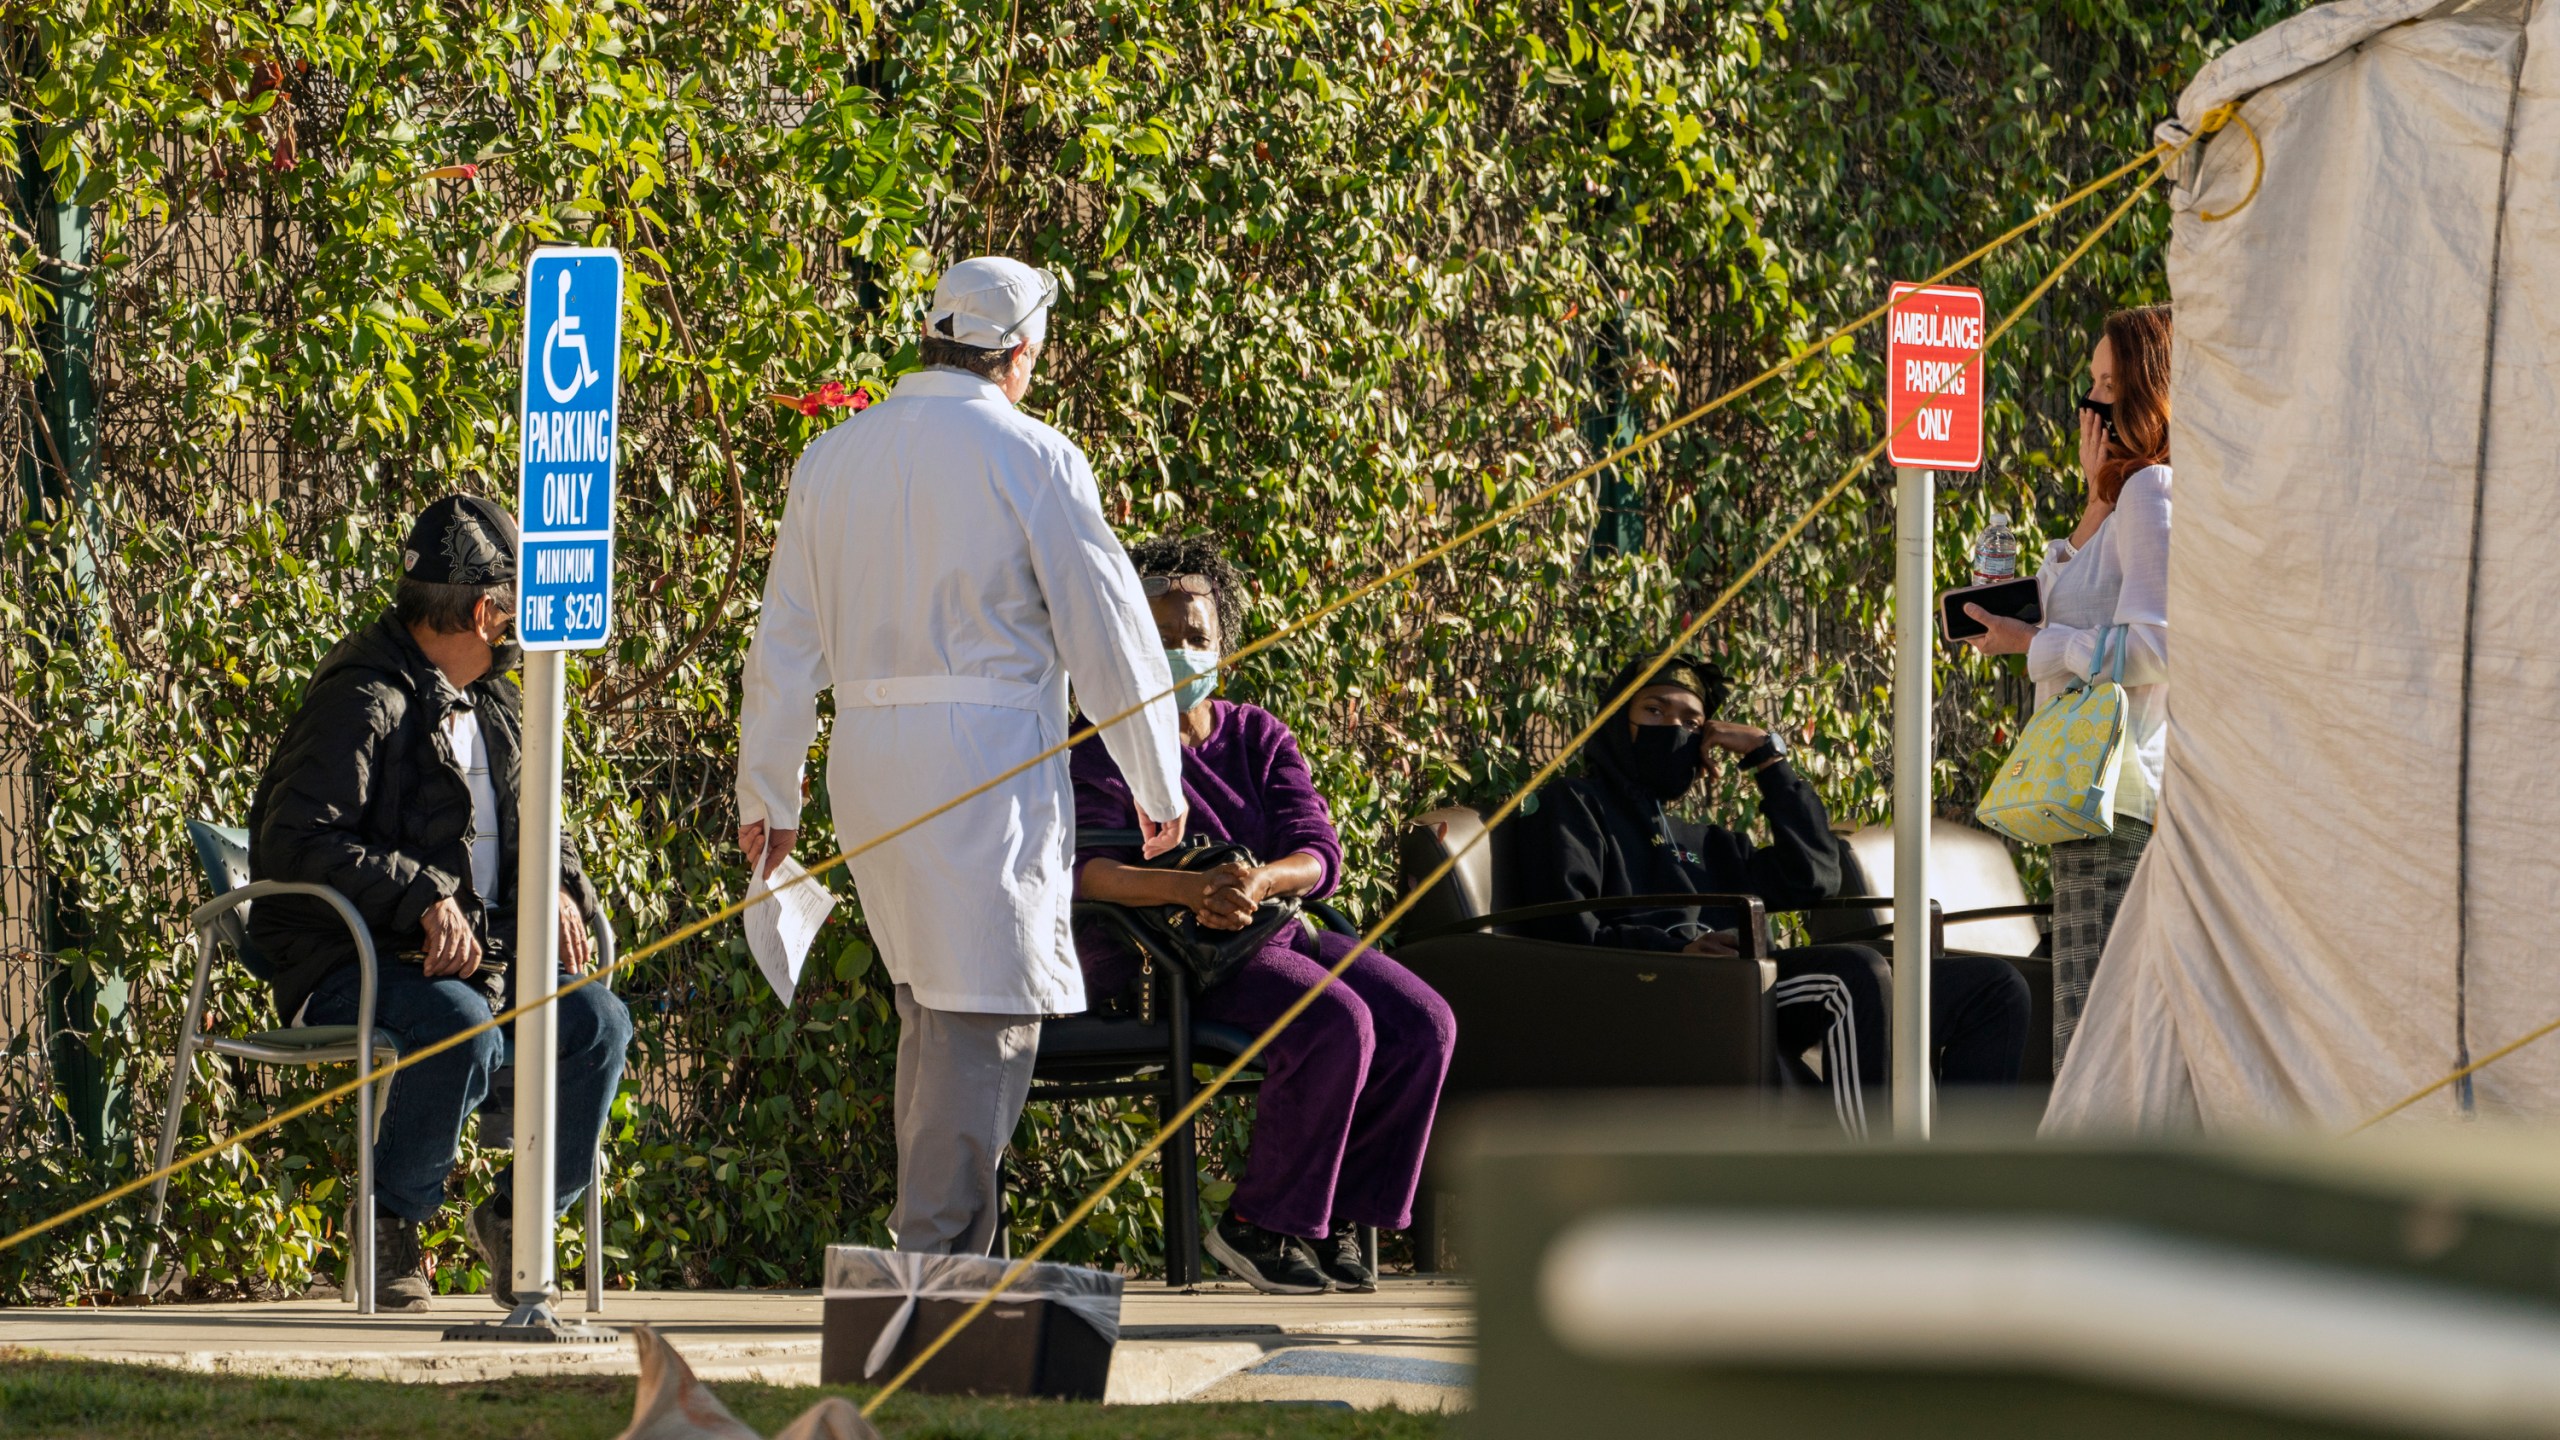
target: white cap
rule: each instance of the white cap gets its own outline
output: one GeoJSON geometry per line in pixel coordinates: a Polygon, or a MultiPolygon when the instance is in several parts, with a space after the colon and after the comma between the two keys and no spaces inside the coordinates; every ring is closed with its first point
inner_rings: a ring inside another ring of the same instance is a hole
{"type": "Polygon", "coordinates": [[[940,277],[926,318],[931,334],[983,349],[1008,349],[1020,342],[1039,343],[1045,338],[1046,313],[1058,294],[1059,283],[1053,274],[1005,257],[981,256],[957,262],[940,277]]]}

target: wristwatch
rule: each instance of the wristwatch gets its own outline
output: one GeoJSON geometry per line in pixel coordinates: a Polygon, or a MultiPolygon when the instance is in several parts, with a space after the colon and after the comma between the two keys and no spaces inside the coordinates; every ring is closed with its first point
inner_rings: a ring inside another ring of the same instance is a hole
{"type": "Polygon", "coordinates": [[[1762,743],[1742,757],[1740,763],[1743,768],[1756,773],[1769,765],[1785,759],[1789,753],[1787,745],[1781,735],[1773,731],[1768,733],[1762,743]]]}

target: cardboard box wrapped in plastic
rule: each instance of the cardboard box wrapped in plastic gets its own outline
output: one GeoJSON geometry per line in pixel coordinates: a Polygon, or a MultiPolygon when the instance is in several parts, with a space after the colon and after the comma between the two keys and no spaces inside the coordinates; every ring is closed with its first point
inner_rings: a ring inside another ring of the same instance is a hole
{"type": "MultiPolygon", "coordinates": [[[[1079,1266],[1037,1262],[1005,1289],[1001,1297],[921,1368],[906,1388],[926,1393],[1007,1395],[1086,1400],[1103,1399],[1118,1331],[1123,1284],[1121,1276],[1079,1266]]],[[[912,1254],[852,1246],[830,1246],[827,1251],[820,1381],[824,1384],[878,1383],[895,1374],[990,1291],[1013,1263],[992,1257],[912,1254]]]]}

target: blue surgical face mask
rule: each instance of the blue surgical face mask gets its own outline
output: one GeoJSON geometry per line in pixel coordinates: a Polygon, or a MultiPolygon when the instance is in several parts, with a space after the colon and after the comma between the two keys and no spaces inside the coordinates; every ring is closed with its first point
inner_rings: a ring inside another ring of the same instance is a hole
{"type": "Polygon", "coordinates": [[[1176,695],[1178,707],[1186,712],[1204,702],[1217,687],[1216,672],[1219,660],[1218,652],[1201,649],[1169,649],[1164,652],[1173,678],[1181,683],[1176,695]]]}

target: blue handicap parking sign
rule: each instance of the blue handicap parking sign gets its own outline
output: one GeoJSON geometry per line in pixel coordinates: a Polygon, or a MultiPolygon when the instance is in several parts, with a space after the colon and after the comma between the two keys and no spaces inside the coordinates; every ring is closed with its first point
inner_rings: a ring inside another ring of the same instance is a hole
{"type": "Polygon", "coordinates": [[[586,649],[604,644],[612,621],[613,530],[618,422],[618,340],[623,281],[622,260],[613,249],[538,249],[528,261],[521,401],[519,519],[522,543],[519,585],[519,632],[528,650],[586,649]]]}

